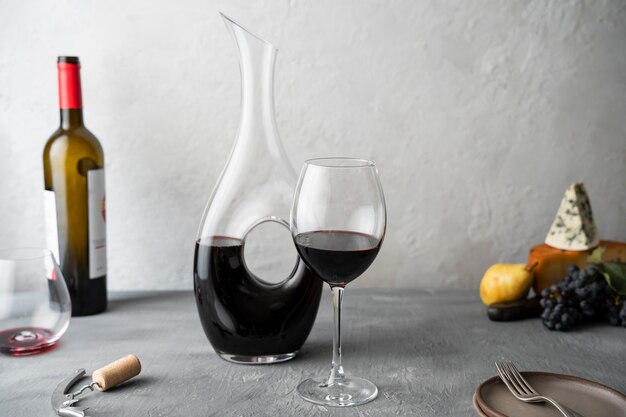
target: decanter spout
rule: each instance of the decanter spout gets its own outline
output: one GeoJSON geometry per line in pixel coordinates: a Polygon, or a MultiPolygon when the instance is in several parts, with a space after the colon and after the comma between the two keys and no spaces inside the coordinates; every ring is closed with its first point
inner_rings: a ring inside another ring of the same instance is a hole
{"type": "Polygon", "coordinates": [[[241,130],[251,129],[263,131],[271,135],[277,135],[277,129],[274,123],[275,119],[273,98],[274,78],[274,69],[278,50],[275,46],[249,31],[222,13],[220,13],[238,48],[240,69],[242,81],[242,118],[240,124],[241,130]]]}
{"type": "Polygon", "coordinates": [[[275,55],[277,50],[274,45],[255,34],[254,34],[227,16],[220,12],[227,28],[234,38],[243,55],[245,53],[242,48],[259,48],[263,49],[268,48],[272,50],[275,55]]]}

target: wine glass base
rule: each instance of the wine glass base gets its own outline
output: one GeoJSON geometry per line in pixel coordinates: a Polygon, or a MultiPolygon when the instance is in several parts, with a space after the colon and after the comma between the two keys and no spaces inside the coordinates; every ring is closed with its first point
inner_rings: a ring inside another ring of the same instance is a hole
{"type": "Polygon", "coordinates": [[[0,352],[6,354],[14,356],[23,356],[39,354],[50,350],[55,347],[58,341],[58,337],[54,337],[53,332],[47,329],[32,327],[21,327],[0,332],[0,352]]]}
{"type": "Polygon", "coordinates": [[[378,394],[378,389],[373,383],[365,379],[356,377],[346,377],[342,380],[331,385],[326,385],[327,377],[317,377],[308,379],[303,381],[298,385],[297,390],[298,394],[304,399],[312,403],[326,406],[339,407],[345,407],[361,405],[369,402],[375,399],[378,394]]]}
{"type": "Polygon", "coordinates": [[[256,356],[252,355],[244,355],[230,354],[222,352],[218,352],[219,356],[223,359],[229,362],[240,364],[258,365],[267,364],[272,364],[284,362],[294,358],[297,354],[297,350],[296,352],[287,353],[283,354],[267,355],[260,355],[256,356]]]}

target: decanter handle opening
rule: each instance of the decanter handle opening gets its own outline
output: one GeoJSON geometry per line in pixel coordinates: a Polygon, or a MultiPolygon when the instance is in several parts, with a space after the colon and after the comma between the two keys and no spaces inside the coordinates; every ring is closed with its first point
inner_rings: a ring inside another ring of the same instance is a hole
{"type": "MultiPolygon", "coordinates": [[[[268,223],[276,223],[286,228],[290,233],[290,223],[283,219],[275,216],[267,216],[255,221],[245,232],[242,238],[242,245],[245,247],[246,240],[248,236],[254,229],[263,224],[268,223]]],[[[244,266],[253,277],[265,285],[282,286],[294,277],[298,270],[299,265],[302,261],[299,255],[296,255],[296,261],[288,276],[282,280],[276,283],[269,283],[252,273],[246,264],[245,255],[245,249],[242,253],[242,258],[244,266]]]]}

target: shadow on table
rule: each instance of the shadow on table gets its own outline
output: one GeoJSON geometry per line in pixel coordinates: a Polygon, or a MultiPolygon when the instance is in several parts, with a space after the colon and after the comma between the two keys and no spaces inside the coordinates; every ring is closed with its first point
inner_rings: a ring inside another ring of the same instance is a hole
{"type": "MultiPolygon", "coordinates": [[[[442,325],[436,321],[422,322],[416,323],[408,323],[403,326],[397,322],[392,326],[385,326],[380,328],[372,327],[368,330],[362,329],[351,332],[348,336],[344,335],[342,348],[344,358],[353,356],[374,358],[378,360],[405,361],[409,363],[414,360],[427,357],[439,357],[458,354],[462,347],[454,343],[454,338],[442,331],[442,325]]],[[[300,352],[292,362],[303,361],[316,361],[325,359],[330,362],[332,351],[332,340],[330,336],[322,340],[316,339],[307,341],[300,352]]]]}
{"type": "MultiPolygon", "coordinates": [[[[84,406],[88,406],[91,412],[89,415],[97,416],[110,415],[120,416],[126,414],[130,408],[135,408],[137,404],[144,403],[159,382],[159,378],[145,375],[139,375],[131,380],[109,389],[105,393],[97,392],[87,394],[84,398],[84,402],[79,405],[84,406]]],[[[129,414],[133,416],[139,414],[129,414]]]]}
{"type": "Polygon", "coordinates": [[[153,304],[161,302],[169,302],[186,299],[191,301],[194,306],[192,291],[151,291],[149,292],[136,292],[112,293],[108,302],[107,311],[120,311],[128,309],[133,309],[143,304],[153,304]]]}

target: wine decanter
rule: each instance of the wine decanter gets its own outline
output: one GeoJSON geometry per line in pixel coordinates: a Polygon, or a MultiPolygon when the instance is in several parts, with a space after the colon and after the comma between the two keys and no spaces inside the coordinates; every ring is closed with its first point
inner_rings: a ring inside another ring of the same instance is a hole
{"type": "Polygon", "coordinates": [[[293,358],[309,334],[317,313],[322,287],[321,282],[299,258],[291,240],[289,230],[289,211],[297,176],[289,162],[280,140],[274,114],[273,81],[277,50],[273,45],[248,31],[222,14],[225,23],[238,46],[242,85],[241,117],[238,134],[228,161],[206,206],[197,237],[194,265],[194,288],[198,310],[204,331],[217,353],[226,360],[241,363],[270,363],[283,361],[293,358]]]}

